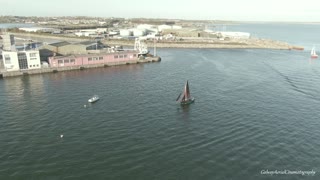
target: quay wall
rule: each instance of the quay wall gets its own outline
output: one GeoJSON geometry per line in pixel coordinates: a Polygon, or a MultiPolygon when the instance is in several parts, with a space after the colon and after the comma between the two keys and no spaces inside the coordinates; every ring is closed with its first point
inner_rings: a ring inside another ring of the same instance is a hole
{"type": "Polygon", "coordinates": [[[37,74],[52,73],[56,73],[64,71],[81,70],[93,68],[102,68],[112,66],[126,65],[142,63],[157,62],[161,61],[161,57],[155,56],[157,57],[147,57],[144,59],[140,59],[125,61],[111,62],[100,64],[88,64],[76,66],[56,67],[51,67],[36,69],[29,70],[11,71],[0,71],[0,77],[4,78],[17,76],[30,75],[37,74]]]}

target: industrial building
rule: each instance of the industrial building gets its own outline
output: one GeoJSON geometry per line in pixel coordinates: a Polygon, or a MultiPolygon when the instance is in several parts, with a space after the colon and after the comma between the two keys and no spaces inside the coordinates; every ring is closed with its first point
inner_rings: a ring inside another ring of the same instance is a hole
{"type": "Polygon", "coordinates": [[[65,41],[61,42],[55,43],[45,45],[40,48],[42,52],[45,49],[51,51],[53,55],[54,54],[58,55],[58,54],[62,55],[79,54],[87,54],[91,51],[89,50],[95,50],[101,48],[102,44],[98,42],[86,41],[78,43],[73,44],[65,41]]]}
{"type": "Polygon", "coordinates": [[[122,51],[111,53],[88,54],[77,55],[63,56],[56,56],[50,57],[48,58],[50,66],[53,67],[69,67],[74,66],[91,65],[98,64],[117,63],[135,61],[137,60],[138,54],[139,52],[135,50],[130,50],[132,51],[122,51]]]}
{"type": "MultiPolygon", "coordinates": [[[[100,35],[107,33],[108,29],[106,28],[98,28],[94,29],[84,29],[80,30],[77,32],[75,32],[75,35],[81,37],[81,36],[90,37],[98,37],[100,35]]],[[[102,37],[101,35],[100,37],[102,37]]]]}
{"type": "MultiPolygon", "coordinates": [[[[120,63],[118,64],[125,63],[136,62],[140,56],[144,57],[143,56],[148,53],[148,49],[146,44],[138,39],[135,40],[134,50],[126,50],[120,49],[120,50],[109,48],[94,50],[87,49],[87,53],[78,54],[74,53],[71,55],[61,56],[57,56],[49,57],[48,60],[51,68],[52,67],[67,67],[87,65],[107,64],[114,63],[120,63]]],[[[92,47],[89,42],[84,46],[88,48],[92,47]]],[[[78,45],[75,46],[82,46],[78,44],[78,45]]],[[[70,43],[69,45],[65,45],[67,46],[71,45],[70,43]]],[[[81,43],[85,44],[85,42],[81,43]]]]}

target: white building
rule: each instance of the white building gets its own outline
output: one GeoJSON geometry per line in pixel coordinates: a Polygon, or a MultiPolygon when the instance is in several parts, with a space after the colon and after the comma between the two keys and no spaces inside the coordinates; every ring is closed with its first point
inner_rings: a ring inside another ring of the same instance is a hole
{"type": "Polygon", "coordinates": [[[182,26],[174,25],[173,24],[172,29],[182,29],[182,26]]]}
{"type": "Polygon", "coordinates": [[[172,26],[168,25],[159,25],[158,28],[159,31],[162,31],[164,29],[172,29],[172,26]]]}
{"type": "Polygon", "coordinates": [[[102,21],[97,22],[100,24],[98,25],[103,25],[107,23],[108,22],[102,21]]]}
{"type": "Polygon", "coordinates": [[[75,35],[80,36],[78,37],[83,36],[87,37],[98,34],[96,32],[92,32],[88,31],[86,32],[76,32],[75,35]]]}
{"type": "Polygon", "coordinates": [[[19,64],[18,59],[17,52],[2,51],[2,55],[3,63],[5,70],[10,71],[17,71],[21,68],[19,68],[19,64]]]}
{"type": "Polygon", "coordinates": [[[244,32],[218,32],[220,33],[222,37],[226,38],[226,37],[230,38],[241,39],[246,39],[250,38],[250,33],[244,32]]]}
{"type": "Polygon", "coordinates": [[[137,25],[137,29],[151,29],[156,27],[154,25],[146,24],[139,24],[141,25],[137,25]]]}
{"type": "Polygon", "coordinates": [[[146,29],[133,29],[133,35],[137,37],[146,35],[146,29]]]}
{"type": "Polygon", "coordinates": [[[174,25],[173,26],[167,25],[159,25],[158,28],[159,31],[161,31],[165,29],[182,29],[182,26],[174,25]]]}
{"type": "Polygon", "coordinates": [[[101,34],[103,34],[107,32],[107,28],[99,28],[95,29],[84,29],[80,30],[74,34],[80,37],[81,36],[85,36],[87,37],[96,35],[101,34]]]}
{"type": "Polygon", "coordinates": [[[5,70],[10,71],[14,71],[30,69],[37,69],[41,68],[40,58],[39,51],[37,50],[29,50],[27,51],[2,51],[3,61],[4,66],[5,70]]]}
{"type": "Polygon", "coordinates": [[[133,31],[130,29],[121,29],[120,32],[120,36],[124,37],[128,36],[132,36],[133,35],[133,31]]]}
{"type": "Polygon", "coordinates": [[[28,27],[26,28],[19,28],[19,30],[27,32],[40,32],[51,33],[56,32],[54,33],[61,32],[61,31],[62,30],[53,28],[37,27],[28,27]]]}
{"type": "Polygon", "coordinates": [[[3,36],[2,34],[3,44],[3,50],[8,51],[14,51],[15,49],[15,42],[14,35],[8,34],[4,34],[3,36]]]}

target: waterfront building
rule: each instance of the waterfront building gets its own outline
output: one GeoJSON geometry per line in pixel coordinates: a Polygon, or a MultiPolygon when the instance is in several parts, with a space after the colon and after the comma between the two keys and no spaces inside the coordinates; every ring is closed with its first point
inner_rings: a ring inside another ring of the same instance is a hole
{"type": "Polygon", "coordinates": [[[2,57],[4,68],[7,71],[15,71],[31,69],[37,69],[41,68],[40,58],[39,51],[37,50],[28,50],[24,51],[2,51],[2,57]]]}
{"type": "Polygon", "coordinates": [[[17,47],[16,49],[14,35],[7,34],[3,34],[5,35],[2,35],[3,40],[2,61],[3,69],[6,71],[16,71],[28,69],[36,69],[41,68],[40,58],[39,51],[36,49],[32,49],[24,47],[23,50],[19,50],[17,47]]]}
{"type": "Polygon", "coordinates": [[[120,64],[125,62],[128,63],[136,61],[138,58],[139,51],[133,50],[125,50],[127,51],[122,51],[110,53],[87,54],[83,54],[66,56],[57,56],[49,57],[48,60],[51,68],[52,67],[68,67],[77,66],[88,65],[103,64],[114,63],[118,63],[120,64]]]}

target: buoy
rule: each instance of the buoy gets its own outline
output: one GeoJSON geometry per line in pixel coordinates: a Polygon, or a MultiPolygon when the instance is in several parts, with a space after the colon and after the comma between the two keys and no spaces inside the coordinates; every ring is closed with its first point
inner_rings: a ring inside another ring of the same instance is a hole
{"type": "Polygon", "coordinates": [[[63,138],[63,135],[61,133],[60,138],[63,138]]]}
{"type": "Polygon", "coordinates": [[[86,105],[83,106],[86,108],[86,105]]]}

